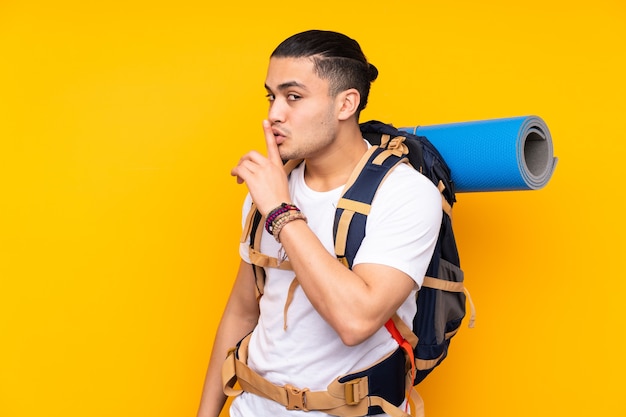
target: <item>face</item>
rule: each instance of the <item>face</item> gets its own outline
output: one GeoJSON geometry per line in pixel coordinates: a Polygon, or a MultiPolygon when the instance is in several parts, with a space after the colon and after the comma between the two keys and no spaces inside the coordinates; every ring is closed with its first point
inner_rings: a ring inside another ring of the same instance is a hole
{"type": "Polygon", "coordinates": [[[271,58],[265,84],[270,104],[268,119],[272,126],[281,157],[285,159],[311,158],[323,156],[324,152],[328,152],[335,139],[338,126],[338,103],[336,98],[330,96],[328,81],[320,78],[314,71],[314,65],[312,60],[307,58],[271,58]]]}

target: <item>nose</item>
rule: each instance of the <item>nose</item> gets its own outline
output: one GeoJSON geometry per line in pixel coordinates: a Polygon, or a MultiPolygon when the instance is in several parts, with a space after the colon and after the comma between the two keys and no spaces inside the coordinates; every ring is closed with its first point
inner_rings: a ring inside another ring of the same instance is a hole
{"type": "Polygon", "coordinates": [[[268,119],[272,124],[279,123],[283,123],[285,120],[285,104],[277,98],[270,103],[268,114],[268,119]]]}

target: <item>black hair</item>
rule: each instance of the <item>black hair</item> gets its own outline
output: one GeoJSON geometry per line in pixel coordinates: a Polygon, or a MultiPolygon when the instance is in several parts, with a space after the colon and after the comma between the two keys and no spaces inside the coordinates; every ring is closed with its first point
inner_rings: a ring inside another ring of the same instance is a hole
{"type": "Polygon", "coordinates": [[[270,57],[285,58],[311,58],[314,63],[314,69],[319,77],[329,81],[331,97],[341,92],[354,87],[360,94],[360,103],[356,115],[366,107],[371,83],[378,77],[378,70],[374,65],[368,62],[358,42],[341,33],[329,31],[315,30],[310,30],[293,35],[282,42],[272,53],[270,57]]]}

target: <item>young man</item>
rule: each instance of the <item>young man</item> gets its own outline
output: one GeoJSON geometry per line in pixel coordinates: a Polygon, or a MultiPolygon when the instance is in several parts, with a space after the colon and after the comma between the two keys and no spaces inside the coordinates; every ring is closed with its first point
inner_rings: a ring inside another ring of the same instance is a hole
{"type": "MultiPolygon", "coordinates": [[[[286,386],[310,392],[325,391],[331,382],[341,376],[365,369],[399,349],[384,324],[396,313],[409,327],[416,310],[415,297],[433,252],[441,222],[441,195],[429,180],[404,163],[394,169],[379,189],[367,220],[366,235],[350,270],[334,256],[333,229],[334,213],[343,187],[369,146],[359,130],[359,113],[366,106],[371,82],[376,79],[378,72],[366,59],[357,42],[337,32],[307,31],[288,38],[271,55],[265,86],[269,103],[268,119],[262,122],[268,157],[254,151],[243,156],[231,173],[239,183],[245,183],[249,191],[243,210],[245,220],[253,201],[260,213],[273,219],[263,233],[260,252],[275,257],[280,253],[289,260],[292,270],[265,267],[266,278],[262,297],[257,301],[255,276],[250,261],[247,242],[242,242],[240,252],[242,259],[233,288],[216,335],[198,416],[217,417],[226,401],[222,391],[221,368],[228,351],[250,332],[247,363],[250,369],[279,390],[286,386]],[[282,160],[305,159],[289,176],[285,174],[282,160]]],[[[245,392],[233,400],[230,416],[293,416],[299,412],[262,395],[245,392]]],[[[309,411],[309,416],[325,416],[325,412],[309,411]]]]}

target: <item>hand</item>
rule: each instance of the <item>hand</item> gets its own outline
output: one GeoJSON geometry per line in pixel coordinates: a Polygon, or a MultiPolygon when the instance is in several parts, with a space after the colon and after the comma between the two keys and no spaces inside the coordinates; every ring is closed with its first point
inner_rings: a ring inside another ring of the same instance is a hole
{"type": "Polygon", "coordinates": [[[284,202],[292,202],[289,193],[288,180],[283,168],[282,160],[269,121],[263,120],[263,127],[267,151],[267,158],[256,151],[249,152],[242,157],[236,167],[231,170],[231,175],[237,177],[237,182],[240,184],[245,182],[253,200],[260,212],[264,215],[284,202]]]}

